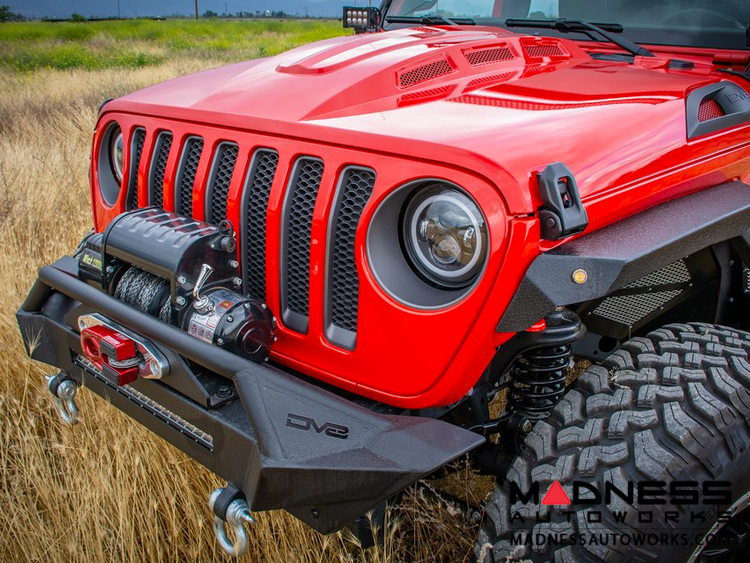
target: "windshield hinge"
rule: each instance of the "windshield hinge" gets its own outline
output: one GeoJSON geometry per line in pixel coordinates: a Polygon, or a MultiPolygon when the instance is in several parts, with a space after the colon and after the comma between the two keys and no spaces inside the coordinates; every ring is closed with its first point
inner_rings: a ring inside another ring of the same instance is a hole
{"type": "Polygon", "coordinates": [[[738,76],[746,80],[750,81],[750,55],[743,55],[724,53],[716,53],[712,61],[713,67],[718,67],[717,71],[738,76]]]}
{"type": "Polygon", "coordinates": [[[750,54],[746,55],[742,55],[733,53],[717,53],[713,56],[712,64],[716,66],[727,67],[732,67],[742,71],[750,61],[750,54]]]}

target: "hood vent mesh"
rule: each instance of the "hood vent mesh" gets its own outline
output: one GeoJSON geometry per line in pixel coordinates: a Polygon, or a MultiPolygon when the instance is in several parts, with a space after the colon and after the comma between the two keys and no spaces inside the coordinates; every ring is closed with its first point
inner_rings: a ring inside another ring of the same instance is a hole
{"type": "Polygon", "coordinates": [[[446,87],[435,88],[407,94],[400,97],[399,102],[401,106],[413,104],[425,101],[445,98],[455,88],[452,86],[444,86],[446,87]]]}
{"type": "Polygon", "coordinates": [[[524,49],[526,53],[530,58],[553,57],[561,57],[566,55],[558,45],[526,45],[524,49]]]}
{"type": "Polygon", "coordinates": [[[722,117],[726,114],[720,104],[715,99],[711,98],[702,101],[699,107],[698,118],[699,122],[703,122],[722,117]]]}
{"type": "Polygon", "coordinates": [[[464,53],[467,60],[472,66],[479,66],[504,61],[515,58],[513,53],[508,47],[493,47],[489,48],[479,49],[468,51],[464,53]]]}
{"type": "Polygon", "coordinates": [[[406,88],[452,73],[453,69],[449,62],[445,59],[441,59],[430,63],[407,70],[398,72],[398,83],[401,88],[406,88]]]}
{"type": "Polygon", "coordinates": [[[500,83],[504,82],[513,76],[514,72],[505,73],[481,77],[473,80],[468,84],[464,90],[465,93],[487,85],[500,83]]]}

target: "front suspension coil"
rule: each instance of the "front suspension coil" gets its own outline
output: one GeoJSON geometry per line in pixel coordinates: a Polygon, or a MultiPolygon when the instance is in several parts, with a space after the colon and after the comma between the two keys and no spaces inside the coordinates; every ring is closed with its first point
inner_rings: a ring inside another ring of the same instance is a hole
{"type": "Polygon", "coordinates": [[[566,388],[567,369],[570,365],[571,351],[571,345],[562,345],[555,347],[547,347],[529,351],[522,355],[515,363],[510,372],[510,385],[508,399],[511,409],[522,414],[530,420],[535,421],[546,418],[562,397],[566,388]]]}
{"type": "Polygon", "coordinates": [[[509,380],[508,401],[510,410],[519,414],[534,422],[546,419],[565,393],[568,370],[571,364],[571,346],[585,331],[579,318],[573,312],[560,308],[545,318],[545,328],[535,333],[526,333],[531,345],[516,359],[509,372],[509,380]]]}

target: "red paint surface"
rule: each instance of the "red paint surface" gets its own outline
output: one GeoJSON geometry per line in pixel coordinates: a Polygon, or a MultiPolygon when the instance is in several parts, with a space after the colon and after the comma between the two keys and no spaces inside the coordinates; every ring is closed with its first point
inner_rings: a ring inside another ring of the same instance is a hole
{"type": "MultiPolygon", "coordinates": [[[[239,198],[250,157],[258,147],[278,149],[280,161],[269,202],[267,244],[268,306],[278,314],[280,208],[290,173],[289,165],[298,156],[317,156],[325,161],[325,172],[313,218],[310,283],[310,330],[303,336],[281,325],[273,359],[317,378],[387,403],[414,408],[448,404],[459,399],[472,387],[500,344],[513,335],[495,333],[495,327],[533,258],[558,243],[539,242],[536,175],[548,163],[562,161],[574,172],[589,218],[587,233],[657,204],[737,178],[750,183],[750,126],[743,125],[693,140],[686,140],[685,97],[695,88],[726,79],[750,88],[738,78],[714,71],[711,52],[679,49],[678,57],[696,62],[694,70],[670,70],[667,61],[676,54],[657,50],[657,59],[637,58],[634,64],[594,60],[574,41],[519,36],[493,27],[411,29],[334,39],[296,49],[275,58],[243,63],[174,80],[110,102],[102,113],[92,147],[95,163],[101,134],[112,119],[119,122],[128,140],[135,126],[145,126],[148,132],[139,173],[144,181],[155,134],[160,127],[174,132],[173,147],[165,175],[165,208],[174,209],[174,180],[181,147],[189,135],[202,135],[206,144],[196,177],[194,216],[201,220],[211,147],[230,139],[241,147],[229,195],[228,218],[239,227],[239,198]],[[415,311],[394,301],[377,285],[365,257],[365,232],[375,210],[388,194],[407,181],[428,177],[449,179],[473,194],[487,218],[491,242],[489,262],[480,282],[464,300],[442,311],[415,311]],[[327,342],[323,332],[323,295],[328,216],[339,172],[349,164],[369,166],[378,172],[374,193],[363,214],[355,244],[360,275],[359,326],[356,351],[345,351],[327,342]],[[448,60],[450,73],[406,88],[400,87],[399,75],[437,60],[448,60]],[[508,47],[515,58],[472,67],[464,52],[508,47]],[[530,59],[530,46],[561,55],[530,59]]],[[[101,231],[124,207],[124,194],[114,208],[108,208],[93,187],[95,226],[101,231]]],[[[96,185],[98,171],[93,166],[91,184],[96,185]]],[[[146,206],[146,193],[140,193],[140,204],[146,206]]],[[[605,51],[612,47],[587,44],[605,51]]]]}

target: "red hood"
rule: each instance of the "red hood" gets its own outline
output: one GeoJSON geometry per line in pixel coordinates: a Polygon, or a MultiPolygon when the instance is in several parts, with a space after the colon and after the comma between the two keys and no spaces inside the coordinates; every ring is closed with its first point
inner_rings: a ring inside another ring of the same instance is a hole
{"type": "MultiPolygon", "coordinates": [[[[475,171],[497,183],[499,177],[524,187],[531,173],[550,162],[563,161],[576,173],[585,200],[624,183],[664,168],[658,160],[686,145],[685,98],[690,89],[719,80],[708,65],[686,70],[669,69],[667,58],[636,59],[635,64],[594,60],[572,41],[518,35],[495,28],[417,28],[329,40],[299,48],[274,58],[237,64],[173,80],[130,95],[111,103],[106,109],[148,114],[339,143],[345,130],[347,145],[390,152],[398,139],[398,153],[446,162],[475,171]]],[[[502,188],[511,213],[533,212],[537,204],[527,190],[502,188]]]]}

